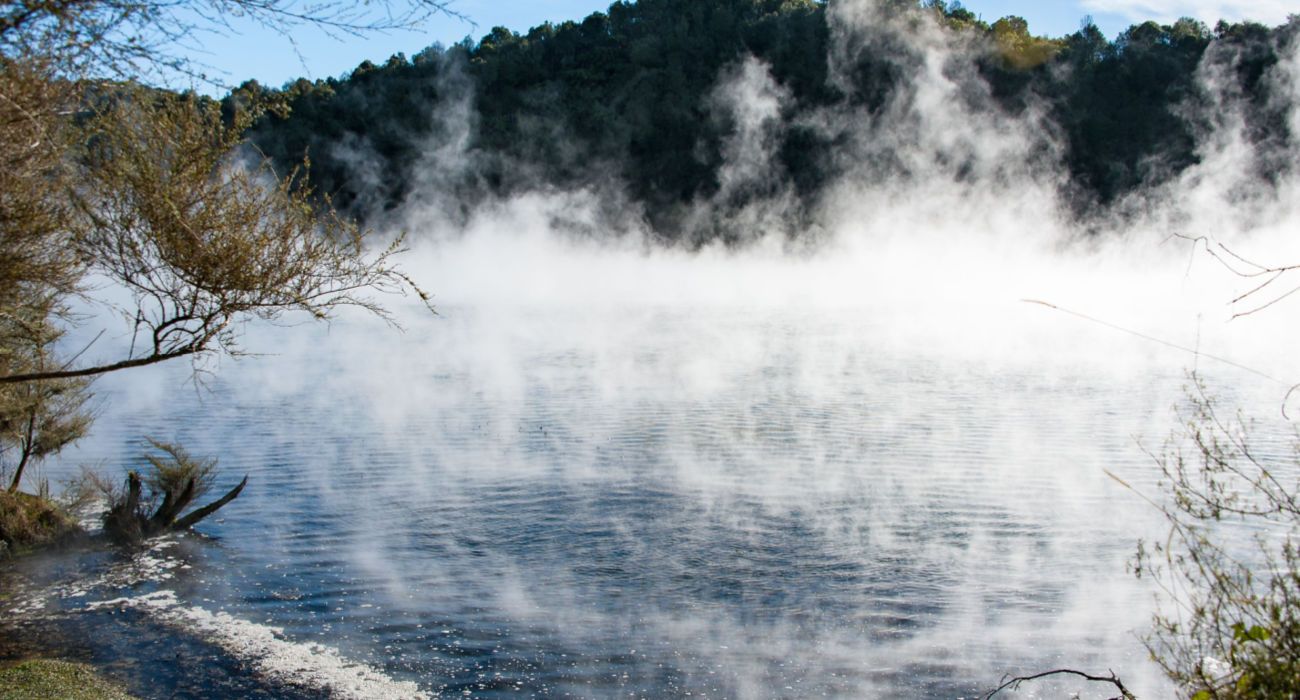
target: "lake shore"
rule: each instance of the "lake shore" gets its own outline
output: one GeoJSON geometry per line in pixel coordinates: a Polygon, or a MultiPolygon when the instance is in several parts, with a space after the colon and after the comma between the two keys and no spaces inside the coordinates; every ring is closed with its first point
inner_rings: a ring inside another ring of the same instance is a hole
{"type": "Polygon", "coordinates": [[[62,698],[66,700],[135,700],[135,697],[125,692],[120,686],[100,675],[95,667],[84,663],[40,658],[0,664],[0,696],[8,700],[39,700],[47,698],[62,698]]]}

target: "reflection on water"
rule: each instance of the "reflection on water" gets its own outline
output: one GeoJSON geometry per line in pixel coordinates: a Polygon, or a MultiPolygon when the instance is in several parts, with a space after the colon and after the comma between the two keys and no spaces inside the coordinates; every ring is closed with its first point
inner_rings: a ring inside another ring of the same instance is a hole
{"type": "MultiPolygon", "coordinates": [[[[488,324],[473,313],[448,311],[435,329],[398,336],[347,327],[292,330],[311,342],[221,369],[205,395],[179,385],[189,368],[173,367],[146,380],[170,382],[162,393],[123,376],[100,385],[108,400],[93,437],[64,463],[124,462],[145,434],[184,441],[194,452],[220,456],[226,482],[251,474],[249,490],[202,529],[212,540],[187,539],[165,551],[169,575],[146,583],[112,583],[50,604],[34,624],[67,636],[86,630],[77,648],[95,660],[142,665],[137,680],[173,663],[172,649],[217,638],[125,603],[61,617],[96,600],[174,591],[177,609],[208,611],[281,630],[282,640],[310,645],[428,691],[455,695],[788,697],[886,695],[959,698],[987,690],[1003,673],[1069,666],[1120,671],[1127,684],[1154,698],[1163,688],[1137,637],[1149,620],[1150,594],[1124,572],[1135,540],[1159,528],[1150,510],[1101,473],[1104,467],[1148,486],[1155,478],[1134,437],[1160,444],[1183,378],[1176,364],[1113,375],[1060,363],[996,361],[878,339],[866,321],[851,314],[645,314],[520,316],[488,324]]],[[[220,641],[209,653],[214,676],[246,652],[220,641]]],[[[114,566],[102,553],[66,565],[91,578],[114,566]]],[[[68,572],[28,571],[38,580],[67,580],[68,572]]],[[[271,688],[306,687],[289,674],[271,688]]]]}

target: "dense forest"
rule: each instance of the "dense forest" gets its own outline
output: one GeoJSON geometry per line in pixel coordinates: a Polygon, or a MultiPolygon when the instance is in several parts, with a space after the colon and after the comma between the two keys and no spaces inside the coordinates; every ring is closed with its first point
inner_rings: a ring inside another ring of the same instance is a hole
{"type": "MultiPolygon", "coordinates": [[[[1196,144],[1214,96],[1205,94],[1203,60],[1212,50],[1233,98],[1248,105],[1246,135],[1263,152],[1288,153],[1285,108],[1269,98],[1265,75],[1300,26],[1299,20],[1275,29],[1252,23],[1205,25],[1189,18],[1167,26],[1152,22],[1133,26],[1110,42],[1087,18],[1075,34],[1059,38],[1036,37],[1021,17],[1005,17],[989,24],[955,2],[894,0],[878,3],[876,21],[891,28],[850,41],[836,34],[834,0],[641,0],[617,2],[580,22],[541,25],[521,35],[498,27],[476,42],[431,47],[410,58],[397,54],[381,65],[366,61],[346,76],[314,81],[300,79],[275,90],[249,81],[231,93],[223,103],[228,112],[256,100],[274,105],[254,131],[254,142],[286,171],[309,157],[311,182],[339,206],[363,220],[393,209],[430,181],[466,210],[486,198],[539,188],[611,188],[638,205],[651,228],[667,238],[731,236],[725,227],[683,223],[693,203],[704,201],[732,205],[780,193],[805,212],[814,206],[823,187],[850,167],[837,154],[845,137],[816,117],[832,110],[866,120],[889,107],[919,50],[906,31],[943,33],[953,78],[971,83],[984,108],[1014,117],[1036,109],[1060,179],[1062,194],[1078,217],[1092,216],[1137,189],[1166,181],[1199,160],[1196,144]],[[733,111],[718,109],[718,84],[753,59],[761,62],[779,88],[780,128],[772,131],[771,177],[753,178],[743,187],[726,187],[729,138],[743,126],[733,111]]],[[[1290,164],[1264,160],[1259,177],[1272,177],[1290,164]]],[[[888,178],[895,167],[886,154],[870,165],[888,178]]]]}

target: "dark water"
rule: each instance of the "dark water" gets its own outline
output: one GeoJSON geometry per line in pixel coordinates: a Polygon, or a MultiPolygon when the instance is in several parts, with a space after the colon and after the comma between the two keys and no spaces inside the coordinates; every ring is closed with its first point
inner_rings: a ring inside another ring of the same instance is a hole
{"type": "Polygon", "coordinates": [[[221,458],[223,486],[250,474],[249,489],[200,531],[138,561],[103,552],[23,565],[46,607],[9,614],[14,639],[71,647],[151,697],[375,695],[387,685],[352,691],[337,680],[358,667],[310,666],[323,653],[433,694],[480,697],[971,697],[996,685],[1002,673],[1068,666],[1116,671],[1150,698],[1165,692],[1138,639],[1150,619],[1150,592],[1124,572],[1136,539],[1159,531],[1151,510],[1103,474],[1105,468],[1149,486],[1155,470],[1137,445],[1163,441],[1183,378],[1181,367],[1156,363],[1126,372],[1099,372],[1096,366],[990,358],[943,347],[900,349],[852,314],[730,314],[519,317],[492,325],[468,312],[446,314],[433,330],[398,335],[368,328],[271,330],[303,339],[279,354],[220,367],[203,393],[186,386],[187,366],[101,383],[105,406],[92,438],[44,475],[56,478],[80,463],[128,464],[143,434],[183,441],[193,451],[221,458]],[[250,632],[230,620],[275,628],[286,647],[324,646],[300,659],[239,641],[250,632]],[[127,602],[86,610],[92,602],[160,593],[175,596],[159,607],[127,602]],[[80,580],[84,596],[56,588],[80,580]]]}

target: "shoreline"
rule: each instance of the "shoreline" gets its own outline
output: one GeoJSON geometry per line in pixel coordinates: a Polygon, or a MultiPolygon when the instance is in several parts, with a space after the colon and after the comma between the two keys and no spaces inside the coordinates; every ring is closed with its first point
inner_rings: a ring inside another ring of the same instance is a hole
{"type": "Polygon", "coordinates": [[[0,696],[8,700],[34,700],[57,697],[66,700],[140,700],[129,693],[115,681],[103,675],[98,667],[87,663],[43,657],[34,657],[15,661],[0,661],[0,696]]]}
{"type": "MultiPolygon", "coordinates": [[[[421,698],[430,696],[414,682],[395,679],[382,669],[325,644],[286,636],[280,628],[195,602],[179,594],[174,575],[190,568],[184,551],[194,540],[183,536],[159,540],[123,559],[119,549],[53,550],[17,558],[0,565],[0,609],[6,613],[0,623],[0,669],[32,661],[80,664],[81,668],[59,668],[70,673],[92,672],[128,695],[89,696],[89,700],[186,696],[270,698],[293,700],[326,697],[351,698],[421,698]]],[[[0,698],[10,700],[9,689],[0,678],[0,698]]],[[[58,693],[35,697],[65,697],[58,693]]]]}

